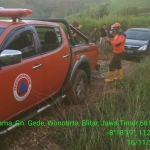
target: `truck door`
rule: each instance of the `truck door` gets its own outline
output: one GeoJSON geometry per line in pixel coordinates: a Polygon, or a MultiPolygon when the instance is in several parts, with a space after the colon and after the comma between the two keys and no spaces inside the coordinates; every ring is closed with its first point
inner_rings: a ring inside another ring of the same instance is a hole
{"type": "Polygon", "coordinates": [[[45,71],[44,76],[45,82],[44,87],[45,85],[45,93],[47,97],[48,97],[54,94],[59,91],[63,84],[67,75],[70,64],[70,50],[69,46],[68,41],[63,30],[64,29],[62,29],[58,27],[51,27],[39,26],[34,27],[36,28],[39,38],[41,45],[43,61],[44,61],[44,67],[45,71]]]}
{"type": "Polygon", "coordinates": [[[22,62],[17,64],[5,66],[4,64],[1,64],[0,71],[0,121],[2,121],[10,118],[21,112],[26,109],[36,104],[42,99],[44,98],[44,75],[43,58],[39,55],[37,55],[37,46],[35,38],[35,33],[29,26],[11,32],[7,37],[2,46],[1,51],[6,50],[18,50],[22,52],[22,62]]]}

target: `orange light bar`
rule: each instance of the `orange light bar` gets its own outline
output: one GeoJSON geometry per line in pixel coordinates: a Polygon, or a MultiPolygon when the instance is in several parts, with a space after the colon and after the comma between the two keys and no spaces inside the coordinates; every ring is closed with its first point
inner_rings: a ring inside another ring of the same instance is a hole
{"type": "Polygon", "coordinates": [[[32,10],[26,9],[0,9],[0,17],[25,17],[31,14],[32,14],[32,10]]]}

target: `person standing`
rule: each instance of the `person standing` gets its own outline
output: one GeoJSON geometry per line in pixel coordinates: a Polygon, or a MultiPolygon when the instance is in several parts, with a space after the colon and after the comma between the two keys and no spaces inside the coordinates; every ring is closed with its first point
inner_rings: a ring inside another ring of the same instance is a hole
{"type": "Polygon", "coordinates": [[[98,28],[94,27],[90,35],[90,39],[92,43],[96,43],[98,37],[97,33],[97,29],[98,28]]]}
{"type": "MultiPolygon", "coordinates": [[[[78,25],[80,24],[76,21],[73,21],[72,26],[78,30],[80,31],[82,27],[82,25],[78,25]]],[[[77,34],[77,32],[76,34],[73,30],[72,33],[75,43],[77,44],[81,43],[78,39],[77,34]]]]}
{"type": "Polygon", "coordinates": [[[114,54],[112,59],[109,65],[109,72],[108,79],[105,79],[105,82],[113,82],[114,80],[115,79],[122,79],[123,77],[123,73],[122,68],[121,61],[123,54],[124,50],[124,46],[126,38],[126,34],[122,31],[120,23],[116,23],[112,25],[112,29],[114,34],[114,38],[110,38],[109,40],[110,42],[113,47],[113,52],[114,54]],[[118,77],[116,78],[114,78],[114,73],[117,68],[117,71],[118,77]]]}
{"type": "Polygon", "coordinates": [[[108,37],[108,32],[106,24],[104,24],[102,28],[100,30],[100,46],[102,49],[102,45],[105,44],[105,38],[108,37]]]}

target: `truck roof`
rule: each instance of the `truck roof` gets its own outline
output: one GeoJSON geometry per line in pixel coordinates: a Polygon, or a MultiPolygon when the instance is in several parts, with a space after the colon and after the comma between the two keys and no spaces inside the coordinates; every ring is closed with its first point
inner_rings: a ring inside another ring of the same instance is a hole
{"type": "Polygon", "coordinates": [[[22,20],[18,22],[12,22],[12,20],[0,20],[0,28],[7,28],[12,25],[15,27],[16,24],[18,27],[19,23],[20,25],[33,24],[37,25],[35,24],[39,25],[37,24],[41,25],[39,24],[43,25],[45,24],[46,25],[50,25],[59,26],[59,24],[58,23],[50,22],[42,21],[28,20],[22,20]]]}
{"type": "Polygon", "coordinates": [[[30,24],[32,24],[39,25],[37,24],[42,25],[50,25],[59,26],[59,24],[58,23],[50,22],[43,21],[29,20],[23,20],[23,22],[30,24]]]}
{"type": "Polygon", "coordinates": [[[32,14],[32,10],[28,9],[14,8],[4,9],[6,8],[1,8],[0,11],[0,17],[8,17],[13,19],[4,20],[0,20],[0,28],[8,28],[10,26],[12,27],[10,28],[14,28],[18,26],[29,24],[38,24],[53,25],[57,26],[59,24],[55,23],[50,23],[50,21],[37,21],[38,19],[37,20],[35,19],[31,20],[33,19],[22,19],[20,18],[25,17],[32,14]],[[13,25],[13,27],[11,26],[13,25]]]}
{"type": "Polygon", "coordinates": [[[15,23],[11,21],[13,20],[0,20],[0,28],[7,28],[12,25],[15,23]]]}

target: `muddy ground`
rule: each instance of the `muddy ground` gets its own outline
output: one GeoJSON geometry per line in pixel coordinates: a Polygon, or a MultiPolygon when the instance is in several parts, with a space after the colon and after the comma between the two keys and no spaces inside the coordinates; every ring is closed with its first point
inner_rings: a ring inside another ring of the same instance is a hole
{"type": "MultiPolygon", "coordinates": [[[[20,127],[9,133],[0,139],[0,150],[63,150],[57,144],[53,143],[50,139],[51,134],[55,133],[55,129],[47,126],[43,127],[32,127],[26,126],[24,127],[20,127]]],[[[107,60],[105,55],[99,55],[99,63],[101,67],[100,71],[94,71],[92,75],[92,80],[88,90],[88,97],[86,98],[86,102],[88,103],[93,100],[92,99],[92,98],[99,97],[103,92],[103,90],[106,84],[109,84],[104,82],[104,79],[107,78],[108,72],[108,65],[111,59],[112,55],[113,54],[109,54],[109,59],[107,60]]],[[[62,112],[67,110],[69,107],[73,107],[70,109],[76,109],[74,108],[79,106],[73,106],[63,105],[58,108],[59,107],[54,107],[34,118],[32,119],[35,120],[40,120],[40,119],[44,121],[54,119],[58,112],[62,112]]],[[[125,75],[126,74],[134,68],[138,63],[133,61],[123,60],[122,59],[122,63],[124,74],[125,75]]]]}

